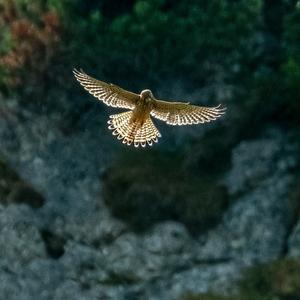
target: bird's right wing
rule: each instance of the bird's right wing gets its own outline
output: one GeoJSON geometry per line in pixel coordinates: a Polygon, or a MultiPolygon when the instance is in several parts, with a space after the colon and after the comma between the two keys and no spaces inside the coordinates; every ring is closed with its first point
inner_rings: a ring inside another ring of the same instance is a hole
{"type": "Polygon", "coordinates": [[[180,102],[172,102],[159,100],[155,100],[151,115],[156,118],[166,122],[167,124],[174,125],[182,125],[195,124],[209,122],[216,119],[225,113],[225,108],[221,108],[221,106],[212,107],[208,107],[192,105],[188,103],[180,102]]]}
{"type": "Polygon", "coordinates": [[[96,79],[86,74],[85,72],[74,69],[73,71],[74,75],[77,80],[84,88],[86,90],[91,94],[109,106],[116,107],[120,108],[133,109],[139,99],[139,95],[129,91],[125,90],[120,87],[116,85],[106,83],[96,79]]]}

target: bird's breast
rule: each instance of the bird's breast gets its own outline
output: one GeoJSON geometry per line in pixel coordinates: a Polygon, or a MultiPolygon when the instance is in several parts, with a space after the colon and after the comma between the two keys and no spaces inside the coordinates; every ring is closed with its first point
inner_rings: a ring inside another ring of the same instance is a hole
{"type": "Polygon", "coordinates": [[[150,115],[151,108],[150,106],[146,104],[141,104],[143,105],[137,105],[134,109],[132,113],[132,116],[131,121],[136,123],[136,122],[140,124],[142,126],[150,115]]]}

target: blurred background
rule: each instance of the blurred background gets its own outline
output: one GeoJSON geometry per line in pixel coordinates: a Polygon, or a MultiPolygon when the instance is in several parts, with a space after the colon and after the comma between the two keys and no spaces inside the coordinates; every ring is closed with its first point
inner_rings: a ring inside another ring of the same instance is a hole
{"type": "Polygon", "coordinates": [[[93,1],[67,0],[0,0],[0,299],[49,299],[200,300],[293,300],[300,299],[300,200],[299,173],[300,109],[300,2],[296,0],[153,0],[93,1]],[[227,107],[227,114],[211,124],[188,127],[174,127],[154,120],[163,136],[151,149],[136,149],[125,146],[113,137],[107,127],[108,116],[119,111],[107,107],[84,91],[75,80],[72,73],[74,67],[81,68],[90,75],[136,92],[149,87],[158,99],[183,101],[210,106],[221,104],[227,107]]]}

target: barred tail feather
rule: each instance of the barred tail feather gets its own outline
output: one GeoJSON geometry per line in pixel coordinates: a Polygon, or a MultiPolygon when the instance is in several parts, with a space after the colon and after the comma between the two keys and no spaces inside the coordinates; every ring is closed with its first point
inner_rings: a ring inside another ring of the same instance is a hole
{"type": "Polygon", "coordinates": [[[147,144],[152,147],[153,142],[157,143],[158,137],[162,137],[159,132],[153,123],[149,115],[149,117],[142,126],[137,122],[132,122],[131,120],[132,114],[132,110],[127,112],[121,113],[110,116],[110,120],[108,121],[109,129],[113,130],[112,134],[117,136],[117,138],[125,144],[129,145],[134,144],[135,148],[140,146],[145,147],[147,144]]]}
{"type": "Polygon", "coordinates": [[[143,148],[144,147],[148,144],[150,146],[152,146],[154,141],[154,143],[157,143],[158,141],[158,137],[162,137],[160,133],[153,123],[150,117],[150,115],[145,122],[142,127],[139,128],[135,136],[134,143],[135,147],[138,147],[140,144],[143,148]]]}

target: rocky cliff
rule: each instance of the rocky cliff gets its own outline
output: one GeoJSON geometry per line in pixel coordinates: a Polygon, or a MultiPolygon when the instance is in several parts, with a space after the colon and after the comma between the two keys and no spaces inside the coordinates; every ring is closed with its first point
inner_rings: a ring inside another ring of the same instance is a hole
{"type": "MultiPolygon", "coordinates": [[[[180,210],[157,220],[151,219],[142,231],[136,230],[141,220],[140,215],[134,227],[130,221],[138,213],[146,219],[152,205],[150,197],[139,211],[135,205],[141,205],[136,194],[127,195],[128,188],[123,188],[124,196],[133,208],[129,212],[132,218],[115,215],[114,206],[106,203],[104,190],[109,187],[113,195],[110,178],[105,175],[124,150],[111,137],[98,113],[88,111],[80,117],[76,129],[67,134],[61,128],[60,114],[43,115],[27,110],[20,111],[11,100],[4,117],[0,119],[0,142],[3,164],[18,177],[7,183],[9,192],[0,194],[0,299],[73,299],[145,299],[158,300],[162,299],[179,300],[189,293],[204,293],[211,291],[218,293],[232,293],[235,289],[237,281],[249,266],[269,262],[285,256],[299,256],[300,226],[299,213],[299,192],[296,184],[297,172],[297,149],[292,132],[286,133],[282,129],[272,126],[254,137],[240,141],[227,150],[230,154],[226,167],[213,176],[216,186],[222,186],[226,193],[226,205],[219,206],[212,222],[205,229],[197,219],[192,227],[179,216],[180,210]],[[7,201],[16,188],[14,181],[26,182],[27,190],[19,192],[18,201],[7,201]],[[38,205],[32,205],[31,199],[29,190],[39,197],[38,205]]],[[[191,197],[200,204],[205,202],[205,210],[213,214],[216,206],[206,204],[210,199],[204,191],[197,196],[183,193],[175,200],[189,203],[191,197]]],[[[190,159],[183,159],[181,167],[173,172],[182,172],[190,164],[190,159]]],[[[200,181],[192,184],[200,184],[203,173],[195,168],[193,176],[198,176],[200,181]]],[[[155,196],[159,199],[168,198],[168,190],[155,196]]],[[[192,153],[183,148],[183,158],[192,153]]],[[[201,151],[202,145],[196,145],[191,149],[201,151]]],[[[121,188],[116,180],[116,191],[121,188]]],[[[8,178],[2,174],[2,181],[8,178]]]]}

